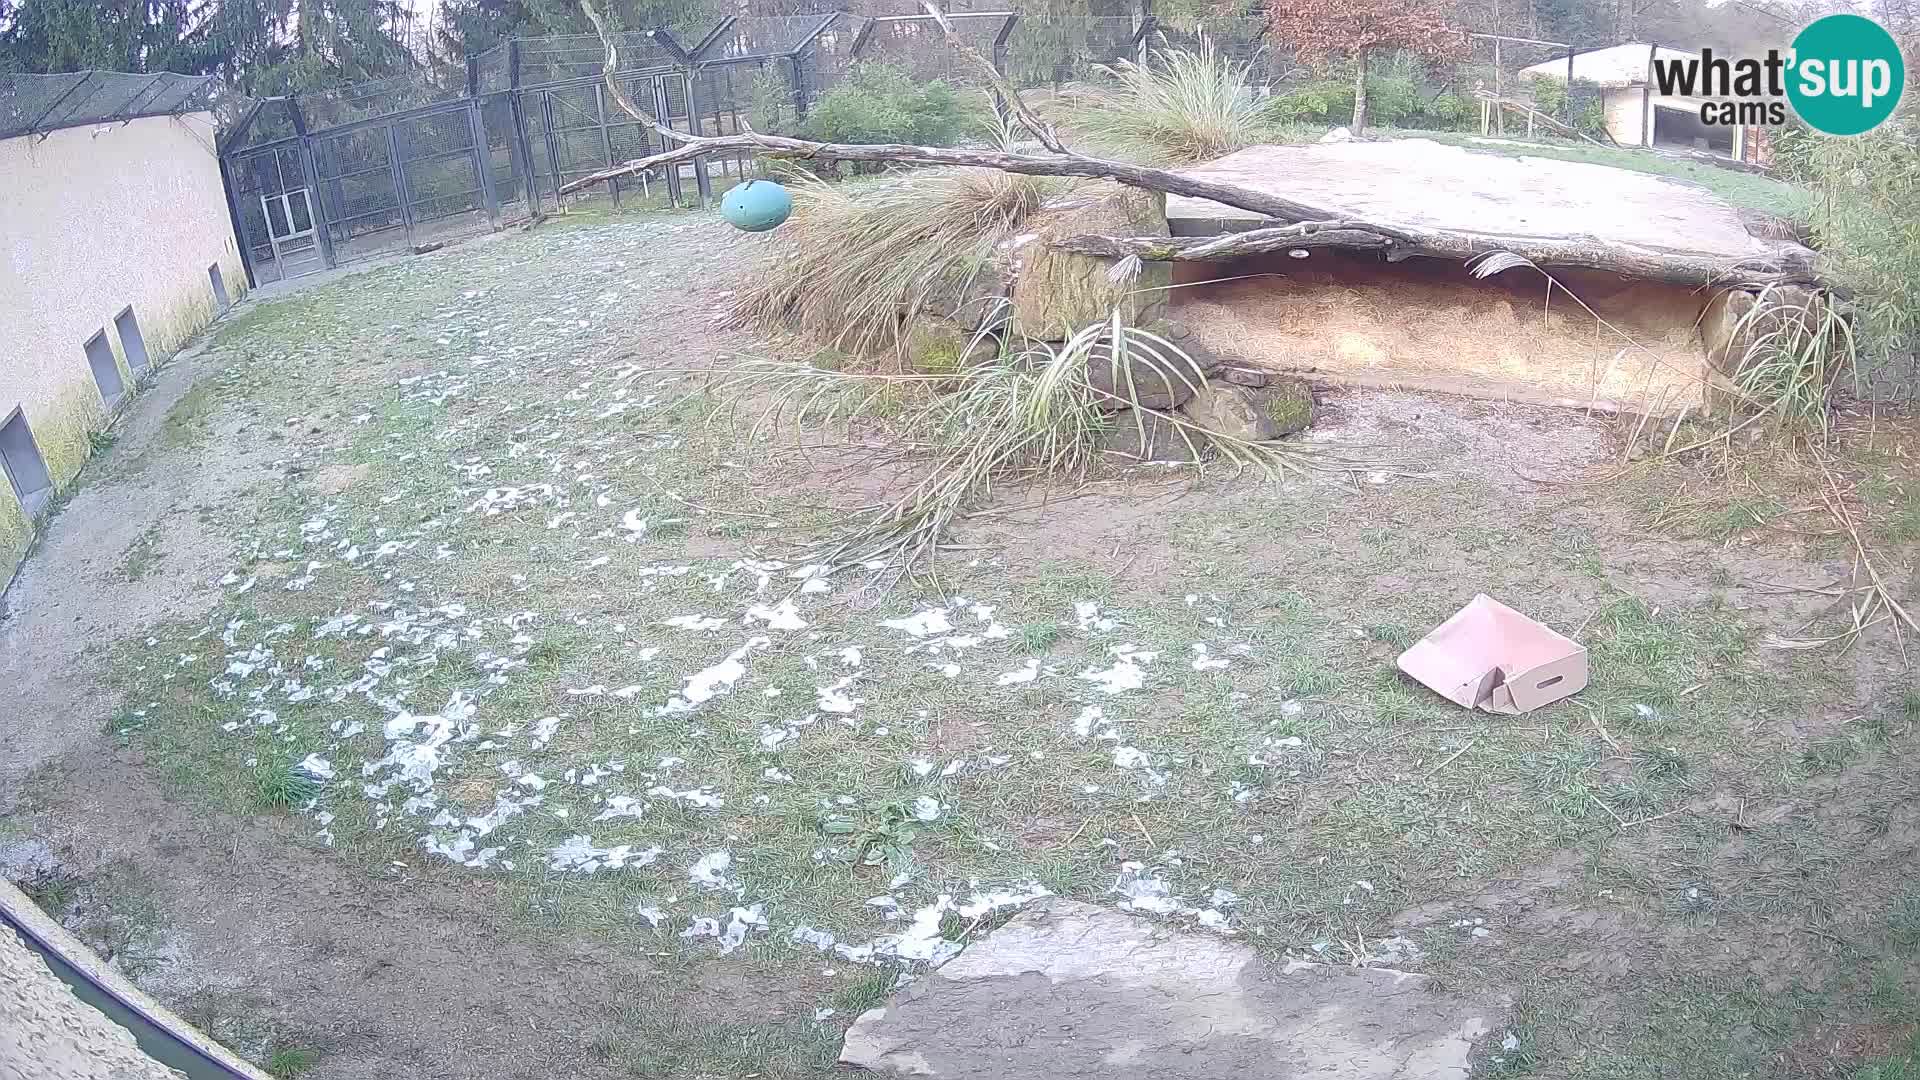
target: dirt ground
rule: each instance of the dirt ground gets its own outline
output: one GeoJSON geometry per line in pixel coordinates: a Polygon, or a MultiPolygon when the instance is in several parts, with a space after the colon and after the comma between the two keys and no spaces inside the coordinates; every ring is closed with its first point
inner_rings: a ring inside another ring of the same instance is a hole
{"type": "MultiPolygon", "coordinates": [[[[580,219],[414,259],[237,310],[200,350],[171,363],[52,524],[3,601],[0,671],[13,706],[0,725],[0,865],[172,1007],[253,1059],[310,1077],[814,1076],[827,1074],[845,1024],[891,989],[897,961],[805,942],[909,944],[891,910],[1027,886],[1099,904],[1148,874],[1169,885],[1175,921],[1208,911],[1262,956],[1410,967],[1507,1007],[1477,1055],[1485,1076],[1848,1077],[1909,1039],[1920,985],[1913,673],[1884,625],[1848,653],[1764,648],[1820,612],[1850,553],[1781,472],[1723,473],[1699,462],[1624,466],[1614,422],[1572,411],[1397,392],[1331,391],[1305,445],[1373,462],[1330,477],[1120,473],[1060,502],[976,523],[933,583],[815,593],[769,591],[766,579],[807,561],[803,541],[871,497],[858,444],[739,437],[662,374],[761,355],[762,344],[717,322],[756,249],[708,218],[661,215],[580,219]],[[1482,590],[1587,643],[1596,679],[1577,699],[1516,719],[1453,710],[1391,671],[1396,652],[1482,590]],[[359,790],[381,772],[383,722],[447,711],[469,690],[485,728],[450,741],[431,791],[446,825],[359,790]],[[1089,675],[1139,647],[1158,651],[1131,696],[1089,690],[1089,675]],[[734,692],[695,702],[688,675],[741,648],[734,692]],[[987,642],[926,642],[888,624],[933,613],[987,642]],[[575,833],[603,857],[648,860],[584,872],[559,856],[575,833]],[[884,868],[846,855],[847,834],[889,853],[884,868]],[[332,701],[301,695],[360,672],[332,701]]],[[[1879,419],[1850,426],[1847,465],[1887,574],[1910,597],[1920,514],[1906,429],[1879,419]]]]}

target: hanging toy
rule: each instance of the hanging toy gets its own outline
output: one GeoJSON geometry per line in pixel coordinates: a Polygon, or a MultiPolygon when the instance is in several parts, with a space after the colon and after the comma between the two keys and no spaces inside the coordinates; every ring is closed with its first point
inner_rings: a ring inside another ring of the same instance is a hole
{"type": "Polygon", "coordinates": [[[721,200],[721,215],[735,227],[748,232],[763,232],[777,227],[787,219],[792,209],[792,200],[788,191],[778,183],[762,179],[751,179],[728,190],[721,200]]]}

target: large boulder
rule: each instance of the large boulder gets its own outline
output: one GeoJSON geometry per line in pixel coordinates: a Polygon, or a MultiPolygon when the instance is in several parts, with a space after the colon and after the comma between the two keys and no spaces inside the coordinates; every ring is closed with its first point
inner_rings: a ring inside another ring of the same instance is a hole
{"type": "Polygon", "coordinates": [[[1182,405],[1207,383],[1208,371],[1199,361],[1163,354],[1157,358],[1139,350],[1128,350],[1125,362],[1118,362],[1109,354],[1090,355],[1087,362],[1087,382],[1104,396],[1100,407],[1110,412],[1134,408],[1166,410],[1182,405]]]}
{"type": "Polygon", "coordinates": [[[1011,332],[1038,340],[1064,340],[1081,327],[1109,317],[1117,308],[1125,324],[1146,324],[1164,312],[1172,271],[1166,262],[1138,262],[1138,272],[1129,278],[1113,273],[1120,260],[1056,250],[1052,241],[1075,235],[1169,236],[1164,195],[1111,182],[1084,183],[1035,212],[1022,232],[1008,241],[1003,254],[1011,280],[1011,332]]]}
{"type": "Polygon", "coordinates": [[[1178,424],[1166,413],[1149,410],[1134,410],[1115,415],[1100,445],[1101,452],[1138,462],[1187,463],[1197,461],[1201,442],[1189,433],[1184,433],[1178,424]]]}
{"type": "Polygon", "coordinates": [[[1228,382],[1207,382],[1181,409],[1186,418],[1211,432],[1244,442],[1256,442],[1276,437],[1279,432],[1256,393],[1248,388],[1228,382]]]}
{"type": "Polygon", "coordinates": [[[974,265],[956,264],[948,266],[929,286],[922,300],[921,314],[934,316],[950,321],[968,332],[1003,321],[1006,316],[1006,297],[1010,287],[1010,267],[999,261],[991,260],[983,264],[974,265]]]}
{"type": "Polygon", "coordinates": [[[1730,377],[1738,375],[1746,363],[1752,344],[1778,329],[1790,318],[1819,319],[1823,301],[1812,290],[1798,286],[1779,286],[1768,292],[1769,309],[1756,316],[1751,315],[1760,302],[1758,294],[1741,289],[1719,291],[1707,305],[1700,319],[1700,332],[1709,363],[1721,374],[1730,377]]]}
{"type": "Polygon", "coordinates": [[[1315,403],[1310,387],[1301,380],[1263,373],[1264,385],[1260,388],[1251,388],[1232,380],[1230,372],[1228,379],[1209,382],[1180,409],[1189,421],[1212,432],[1246,442],[1262,441],[1296,433],[1311,425],[1315,403]]]}

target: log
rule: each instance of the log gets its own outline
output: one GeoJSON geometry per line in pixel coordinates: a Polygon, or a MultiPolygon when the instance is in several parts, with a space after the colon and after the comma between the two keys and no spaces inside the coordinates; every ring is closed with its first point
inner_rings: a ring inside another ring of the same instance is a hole
{"type": "Polygon", "coordinates": [[[1462,260],[1501,251],[1517,255],[1544,269],[1587,269],[1685,285],[1732,285],[1800,284],[1825,287],[1807,249],[1782,246],[1773,256],[1744,259],[1715,258],[1697,253],[1625,244],[1593,237],[1558,237],[1410,229],[1402,226],[1386,232],[1367,222],[1331,218],[1206,237],[1124,237],[1080,235],[1054,241],[1057,248],[1082,254],[1119,258],[1133,256],[1149,261],[1220,261],[1290,250],[1324,248],[1379,252],[1392,262],[1417,255],[1462,260]]]}
{"type": "MultiPolygon", "coordinates": [[[[789,159],[850,161],[976,167],[1029,175],[1108,179],[1135,187],[1206,199],[1284,221],[1317,221],[1337,216],[1333,211],[1274,195],[1140,165],[1077,155],[1025,155],[998,151],[891,144],[833,144],[755,133],[725,136],[692,137],[679,132],[680,147],[604,169],[564,185],[560,192],[566,194],[617,178],[722,151],[747,152],[789,159]]],[[[1386,235],[1401,235],[1399,226],[1382,222],[1376,226],[1386,235]]]]}

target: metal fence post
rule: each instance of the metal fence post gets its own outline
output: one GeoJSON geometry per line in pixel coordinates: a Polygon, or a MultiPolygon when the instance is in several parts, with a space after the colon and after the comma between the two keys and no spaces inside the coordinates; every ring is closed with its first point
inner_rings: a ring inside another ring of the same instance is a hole
{"type": "Polygon", "coordinates": [[[1565,106],[1565,120],[1569,127],[1577,127],[1576,113],[1574,97],[1575,57],[1577,49],[1570,43],[1568,49],[1566,83],[1567,90],[1565,106]]]}
{"type": "Polygon", "coordinates": [[[311,139],[296,96],[289,95],[286,100],[289,117],[296,134],[298,156],[304,182],[312,196],[308,201],[316,238],[324,265],[330,268],[337,266],[328,219],[325,192],[320,188],[319,176],[311,139]]]}
{"type": "MultiPolygon", "coordinates": [[[[696,81],[689,72],[683,71],[681,76],[683,81],[688,130],[689,134],[698,136],[702,134],[695,89],[696,81]]],[[[695,169],[695,181],[701,208],[705,210],[710,204],[712,195],[711,184],[705,155],[693,157],[692,162],[695,169]]]]}
{"type": "Polygon", "coordinates": [[[1649,57],[1643,83],[1642,102],[1643,146],[1650,149],[1654,146],[1655,131],[1654,108],[1651,102],[1651,91],[1654,78],[1654,64],[1659,46],[1655,43],[1649,45],[1649,57]]]}
{"type": "Polygon", "coordinates": [[[511,130],[509,134],[510,161],[515,168],[523,201],[531,218],[540,215],[542,205],[532,156],[530,139],[527,134],[522,91],[520,87],[521,63],[519,39],[510,39],[508,43],[508,107],[511,130]]]}
{"type": "Polygon", "coordinates": [[[491,149],[486,133],[479,99],[470,96],[467,100],[467,112],[471,136],[472,152],[484,208],[491,227],[497,230],[501,224],[500,206],[491,168],[491,149]]]}
{"type": "Polygon", "coordinates": [[[558,158],[552,106],[552,97],[550,92],[542,91],[540,98],[546,156],[548,161],[556,212],[564,211],[561,190],[562,181],[558,158]]]}
{"type": "Polygon", "coordinates": [[[259,283],[254,263],[235,192],[232,171],[232,160],[229,154],[221,154],[217,159],[229,216],[240,255],[249,290],[257,288],[259,283]]]}
{"type": "Polygon", "coordinates": [[[1016,11],[1007,15],[993,42],[992,59],[995,71],[1002,76],[1006,76],[1008,45],[1011,35],[1021,15],[1016,11]]]}
{"type": "Polygon", "coordinates": [[[796,53],[788,58],[791,64],[793,76],[793,93],[796,119],[804,119],[809,105],[809,96],[804,67],[799,54],[796,53]]]}
{"type": "Polygon", "coordinates": [[[411,205],[406,182],[397,124],[387,124],[386,131],[390,170],[390,175],[409,249],[417,246],[411,205]]]}
{"type": "MultiPolygon", "coordinates": [[[[616,164],[611,145],[606,112],[605,90],[602,83],[596,82],[594,88],[596,103],[596,113],[605,162],[610,169],[616,164]]],[[[609,180],[613,207],[618,208],[621,203],[621,193],[618,176],[609,180]]]]}

